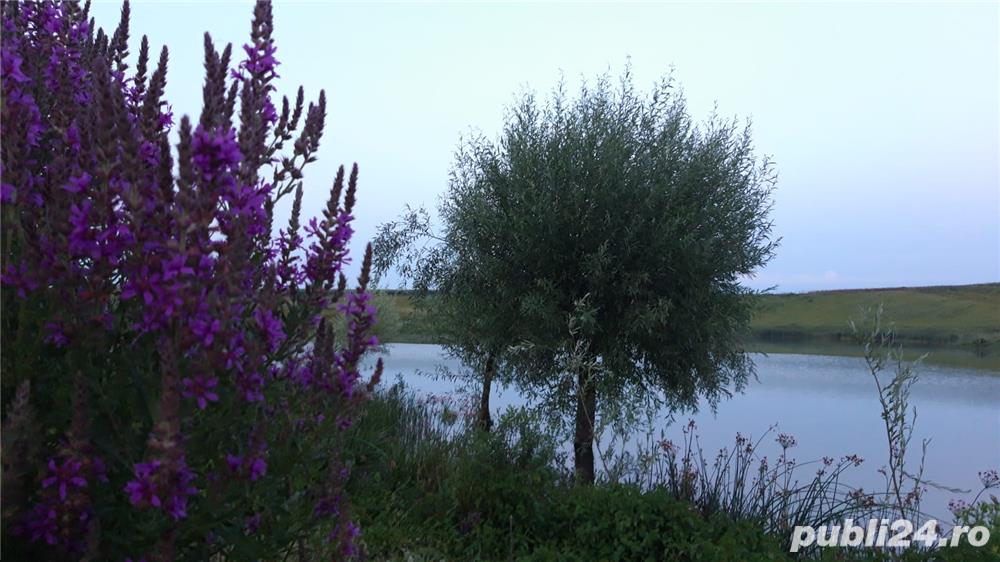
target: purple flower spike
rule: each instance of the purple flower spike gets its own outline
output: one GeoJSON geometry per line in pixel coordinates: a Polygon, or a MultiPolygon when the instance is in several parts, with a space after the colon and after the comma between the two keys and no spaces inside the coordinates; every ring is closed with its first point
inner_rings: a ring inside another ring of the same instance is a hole
{"type": "MultiPolygon", "coordinates": [[[[361,391],[362,356],[372,347],[375,310],[365,292],[371,264],[365,266],[356,291],[348,291],[344,277],[353,229],[357,166],[347,176],[341,168],[323,214],[314,220],[302,214],[303,168],[316,160],[327,113],[326,93],[310,103],[303,92],[292,101],[274,96],[277,65],[270,1],[257,0],[244,62],[230,49],[209,54],[201,119],[175,118],[166,94],[168,49],[161,49],[159,61],[145,38],[135,61],[130,54],[129,7],[124,7],[118,30],[99,32],[75,2],[41,1],[4,4],[0,53],[0,120],[3,124],[0,194],[9,238],[0,274],[11,316],[31,320],[11,324],[9,339],[34,343],[61,361],[14,365],[11,375],[20,381],[41,368],[42,392],[70,398],[67,411],[33,411],[44,439],[25,494],[4,496],[4,523],[41,559],[150,559],[184,552],[207,535],[214,552],[232,551],[234,512],[237,532],[246,515],[246,531],[270,551],[281,551],[286,534],[266,532],[279,506],[257,500],[290,478],[304,492],[298,502],[342,492],[338,476],[295,463],[278,462],[290,453],[339,465],[344,454],[325,439],[275,439],[273,455],[266,440],[285,431],[286,416],[293,431],[318,433],[352,424],[370,393],[361,391]],[[101,377],[127,381],[134,372],[154,399],[152,428],[122,420],[121,404],[135,396],[133,385],[99,385],[85,366],[64,377],[66,356],[102,356],[101,377]],[[99,518],[103,529],[138,540],[142,549],[93,540],[99,518]],[[249,428],[249,435],[214,430],[205,415],[231,416],[232,427],[249,428]],[[333,330],[328,315],[340,301],[348,303],[347,331],[333,330]],[[294,194],[286,229],[275,223],[278,198],[294,194]],[[96,450],[123,462],[125,472],[106,469],[96,450]],[[179,532],[151,536],[152,522],[179,532]],[[201,477],[212,494],[201,502],[201,477]],[[115,432],[101,433],[105,421],[117,426],[115,432]],[[227,507],[218,510],[217,491],[227,507]]],[[[320,525],[337,529],[338,540],[349,540],[358,533],[339,515],[320,525]]],[[[346,496],[336,506],[347,512],[346,496]]]]}
{"type": "Polygon", "coordinates": [[[235,138],[235,130],[231,129],[224,133],[215,133],[207,131],[199,126],[194,135],[192,142],[193,162],[207,180],[215,178],[219,173],[240,163],[243,158],[235,138]]]}
{"type": "Polygon", "coordinates": [[[283,330],[283,324],[281,320],[275,317],[272,311],[258,308],[254,312],[254,318],[258,326],[262,330],[267,341],[269,349],[272,353],[276,351],[285,339],[286,335],[283,330]]]}

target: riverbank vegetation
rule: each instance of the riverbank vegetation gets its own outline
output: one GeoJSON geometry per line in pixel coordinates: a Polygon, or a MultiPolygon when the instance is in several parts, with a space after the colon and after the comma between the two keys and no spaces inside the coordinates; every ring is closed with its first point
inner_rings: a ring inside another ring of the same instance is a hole
{"type": "MultiPolygon", "coordinates": [[[[699,560],[859,560],[956,561],[995,560],[1000,553],[996,540],[984,547],[885,549],[810,548],[791,555],[788,547],[794,525],[828,525],[874,518],[921,520],[920,500],[930,484],[921,474],[927,444],[909,443],[916,420],[908,390],[917,380],[919,367],[902,359],[890,326],[876,308],[859,317],[851,335],[866,359],[885,422],[888,459],[863,459],[857,456],[795,460],[796,437],[770,431],[758,436],[736,434],[732,446],[717,452],[702,451],[693,422],[687,425],[679,442],[653,438],[633,451],[602,451],[595,485],[584,488],[575,483],[567,449],[557,436],[566,431],[536,409],[509,409],[488,433],[476,422],[478,401],[475,397],[417,396],[398,383],[378,394],[349,439],[363,476],[349,485],[367,529],[363,541],[375,558],[416,560],[449,559],[609,560],[618,559],[699,560]],[[847,485],[859,471],[873,470],[884,461],[885,489],[862,491],[847,485]]],[[[981,472],[982,486],[971,503],[955,502],[956,524],[985,524],[994,537],[1000,530],[1000,505],[995,494],[1000,485],[993,471],[981,472]]]]}
{"type": "MultiPolygon", "coordinates": [[[[856,315],[859,309],[883,303],[887,316],[895,320],[897,342],[901,343],[911,358],[928,351],[927,363],[1000,371],[1000,289],[999,283],[973,285],[827,291],[758,295],[758,308],[750,323],[751,337],[747,344],[749,350],[770,353],[794,353],[861,356],[861,352],[852,340],[848,319],[856,315]]],[[[380,310],[385,310],[390,319],[384,327],[383,341],[403,343],[440,343],[434,325],[414,303],[412,291],[377,291],[380,310]]]]}
{"type": "MultiPolygon", "coordinates": [[[[348,439],[359,468],[349,486],[366,531],[361,541],[373,558],[407,560],[471,559],[498,560],[798,560],[989,561],[1000,555],[996,540],[983,547],[885,549],[815,548],[789,553],[790,534],[796,525],[821,526],[876,518],[921,520],[920,500],[930,483],[922,479],[922,462],[928,451],[909,440],[916,420],[908,392],[919,376],[915,365],[901,360],[889,326],[876,308],[860,319],[853,334],[866,358],[885,421],[889,455],[884,467],[887,482],[883,491],[854,489],[847,484],[859,471],[874,470],[881,459],[862,459],[856,455],[795,461],[796,437],[769,431],[760,436],[736,435],[732,446],[712,454],[701,449],[693,421],[685,427],[681,441],[652,440],[633,452],[601,454],[596,482],[591,487],[576,484],[567,449],[557,437],[561,430],[536,409],[508,408],[489,433],[478,423],[476,396],[422,396],[408,391],[401,382],[378,393],[348,439]]],[[[995,537],[1000,531],[1000,504],[994,494],[1000,485],[994,472],[985,471],[973,507],[955,502],[956,524],[985,525],[995,537]]]]}
{"type": "MultiPolygon", "coordinates": [[[[770,434],[751,440],[738,435],[729,456],[718,462],[715,454],[703,454],[691,431],[684,443],[654,442],[644,455],[620,460],[618,471],[600,471],[594,486],[575,486],[571,463],[544,419],[525,410],[511,409],[498,418],[492,432],[483,432],[476,423],[476,402],[445,396],[419,396],[398,385],[380,390],[350,434],[347,447],[357,462],[348,490],[363,530],[359,543],[373,560],[604,560],[747,561],[811,559],[833,560],[992,561],[1000,555],[995,538],[986,548],[962,547],[932,551],[889,552],[881,549],[815,549],[793,555],[787,551],[791,529],[779,521],[817,524],[828,519],[888,515],[868,497],[837,488],[837,478],[870,467],[856,456],[799,463],[789,469],[778,462],[790,459],[794,437],[770,434]],[[761,474],[761,459],[769,454],[772,461],[761,474]],[[820,516],[809,510],[819,505],[826,511],[820,516]]],[[[959,520],[988,525],[994,538],[1000,533],[1000,504],[986,500],[959,520]]]]}
{"type": "Polygon", "coordinates": [[[704,516],[689,502],[674,498],[666,489],[644,490],[634,485],[601,481],[595,486],[577,486],[565,457],[558,454],[558,445],[541,421],[522,411],[511,411],[499,418],[492,432],[482,432],[475,423],[475,404],[471,410],[445,399],[419,400],[399,385],[386,390],[374,398],[349,439],[358,463],[349,491],[364,532],[360,541],[374,559],[423,560],[777,560],[786,559],[778,537],[765,535],[753,523],[732,521],[721,514],[704,516]]]}

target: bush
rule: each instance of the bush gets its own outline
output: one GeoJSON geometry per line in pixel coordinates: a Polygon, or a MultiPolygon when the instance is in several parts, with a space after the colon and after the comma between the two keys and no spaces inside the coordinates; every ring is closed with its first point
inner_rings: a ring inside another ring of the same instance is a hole
{"type": "Polygon", "coordinates": [[[305,106],[301,87],[295,101],[272,102],[276,62],[270,4],[257,2],[244,59],[230,70],[231,44],[218,52],[206,33],[204,107],[197,122],[181,118],[174,152],[168,141],[174,118],[164,98],[168,53],[165,47],[154,65],[144,36],[133,73],[129,68],[129,4],[113,34],[92,28],[86,9],[73,2],[3,3],[2,193],[3,557],[33,559],[276,559],[296,550],[301,556],[351,555],[357,531],[342,489],[351,464],[341,454],[341,436],[370,387],[360,377],[358,360],[375,341],[369,335],[375,316],[366,291],[370,252],[366,256],[357,290],[348,292],[342,270],[350,237],[358,170],[338,173],[324,216],[300,229],[303,167],[315,159],[325,120],[325,97],[305,106]],[[288,227],[272,238],[275,202],[295,194],[288,227]],[[338,324],[346,317],[346,332],[335,339],[329,318],[336,307],[338,324]]]}
{"type": "Polygon", "coordinates": [[[787,560],[777,540],[748,523],[737,524],[720,514],[706,519],[690,504],[673,498],[667,490],[642,491],[636,486],[600,484],[594,487],[576,487],[563,455],[557,454],[556,442],[531,414],[515,410],[503,415],[493,433],[485,433],[453,419],[454,404],[441,400],[421,401],[398,386],[373,398],[357,425],[351,431],[346,451],[360,462],[348,489],[364,532],[360,544],[373,559],[678,560],[787,560]]]}
{"type": "Polygon", "coordinates": [[[780,548],[779,541],[751,525],[735,523],[721,515],[705,518],[692,505],[675,499],[665,490],[642,491],[632,486],[607,485],[591,489],[579,487],[572,490],[559,518],[553,522],[545,550],[534,555],[535,559],[556,560],[735,560],[785,560],[789,556],[780,548]]]}

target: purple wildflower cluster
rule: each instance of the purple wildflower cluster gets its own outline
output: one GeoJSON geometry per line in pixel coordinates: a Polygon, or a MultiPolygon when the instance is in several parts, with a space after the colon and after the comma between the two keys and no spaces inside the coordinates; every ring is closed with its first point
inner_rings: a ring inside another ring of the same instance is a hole
{"type": "MultiPolygon", "coordinates": [[[[29,354],[51,356],[47,363],[15,359],[4,365],[4,384],[35,376],[43,388],[71,387],[73,417],[41,395],[26,401],[43,429],[67,434],[65,442],[44,460],[18,459],[26,467],[17,483],[27,499],[17,506],[13,530],[30,542],[93,558],[108,558],[122,542],[103,537],[92,517],[97,509],[111,514],[120,533],[135,525],[135,513],[167,515],[144,520],[150,552],[183,553],[195,547],[185,543],[184,522],[197,511],[201,522],[251,506],[261,486],[287,487],[298,471],[313,473],[286,459],[329,455],[329,466],[340,466],[337,434],[350,425],[357,408],[379,378],[381,362],[368,382],[361,379],[360,360],[377,342],[371,334],[376,318],[367,287],[372,251],[367,248],[357,289],[348,290],[343,270],[348,258],[359,168],[339,169],[323,216],[300,226],[304,166],[314,161],[325,119],[325,95],[306,106],[301,87],[294,101],[274,102],[277,60],[270,3],[258,1],[244,59],[231,69],[231,45],[219,52],[206,34],[204,107],[196,124],[184,115],[174,132],[174,115],[164,98],[169,53],[165,47],[154,64],[147,38],[143,36],[134,69],[129,68],[129,4],[113,34],[94,28],[86,7],[73,2],[3,3],[2,14],[2,173],[4,355],[23,359],[29,354]],[[272,238],[275,203],[287,194],[294,197],[288,225],[272,238]],[[117,463],[107,466],[96,456],[94,423],[102,423],[102,448],[112,451],[117,463]],[[43,463],[42,477],[33,477],[30,462],[43,463]],[[68,365],[81,370],[74,378],[61,374],[68,365]],[[334,337],[342,318],[347,333],[334,337]]],[[[354,553],[357,529],[342,506],[345,471],[338,468],[315,483],[315,493],[300,495],[328,518],[342,553],[354,553]],[[319,509],[335,490],[337,510],[319,509]]],[[[269,519],[268,510],[257,510],[248,529],[257,529],[269,519]]]]}
{"type": "Polygon", "coordinates": [[[126,483],[125,490],[129,496],[129,500],[135,507],[145,507],[150,506],[163,509],[175,519],[181,519],[187,516],[187,497],[195,494],[199,491],[191,483],[194,476],[182,457],[172,471],[160,459],[134,464],[134,479],[126,483]]]}
{"type": "Polygon", "coordinates": [[[93,514],[93,507],[88,491],[89,485],[107,483],[104,464],[98,458],[71,456],[62,458],[54,457],[48,460],[37,501],[32,505],[24,518],[15,527],[14,532],[35,541],[58,547],[70,553],[78,554],[82,551],[83,543],[80,538],[87,530],[93,514]]]}
{"type": "MultiPolygon", "coordinates": [[[[90,533],[94,512],[94,503],[91,493],[94,487],[108,484],[107,469],[101,457],[96,455],[87,437],[90,432],[87,389],[80,371],[73,378],[73,401],[77,408],[74,412],[64,438],[45,462],[34,503],[24,507],[26,511],[10,527],[14,535],[55,548],[72,555],[80,555],[85,549],[84,539],[90,533]]],[[[26,428],[25,412],[30,396],[28,382],[23,382],[18,388],[12,411],[8,416],[3,429],[20,435],[26,428]]],[[[17,447],[9,453],[31,457],[32,453],[22,447],[17,447]]],[[[5,481],[5,493],[9,491],[8,481],[5,481]]]]}

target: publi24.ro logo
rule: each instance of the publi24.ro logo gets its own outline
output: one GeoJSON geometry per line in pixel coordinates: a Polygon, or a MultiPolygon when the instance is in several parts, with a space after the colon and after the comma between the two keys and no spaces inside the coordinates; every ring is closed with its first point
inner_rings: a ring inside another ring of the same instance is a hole
{"type": "Polygon", "coordinates": [[[990,538],[990,530],[984,526],[954,526],[950,535],[938,535],[938,521],[929,520],[914,531],[914,523],[905,519],[899,519],[891,522],[887,519],[870,519],[865,526],[858,525],[853,519],[847,518],[842,525],[824,525],[817,528],[810,526],[796,526],[792,532],[790,551],[797,552],[801,549],[815,545],[819,547],[873,547],[906,548],[912,545],[922,545],[926,547],[957,547],[964,537],[971,546],[978,547],[986,545],[990,538]]]}

